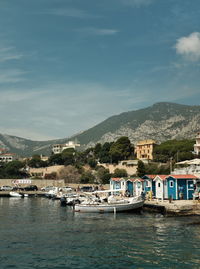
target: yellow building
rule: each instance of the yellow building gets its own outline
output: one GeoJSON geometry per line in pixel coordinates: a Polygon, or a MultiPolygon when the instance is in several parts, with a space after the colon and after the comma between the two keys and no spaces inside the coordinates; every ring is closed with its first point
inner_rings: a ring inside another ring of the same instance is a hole
{"type": "Polygon", "coordinates": [[[135,154],[136,152],[137,159],[144,159],[153,160],[153,149],[155,144],[156,146],[156,141],[149,139],[147,140],[139,141],[136,145],[135,150],[135,154]]]}

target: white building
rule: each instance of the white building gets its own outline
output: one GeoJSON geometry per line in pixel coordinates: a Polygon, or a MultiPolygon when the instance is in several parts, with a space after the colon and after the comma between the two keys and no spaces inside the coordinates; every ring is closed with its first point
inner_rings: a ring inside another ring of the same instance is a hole
{"type": "Polygon", "coordinates": [[[197,156],[200,152],[200,132],[198,132],[196,138],[196,144],[194,144],[194,151],[197,156]]]}
{"type": "Polygon", "coordinates": [[[176,167],[177,166],[171,174],[175,175],[179,174],[183,175],[181,174],[190,174],[198,176],[200,176],[200,159],[195,159],[191,160],[188,160],[176,163],[176,167]]]}
{"type": "Polygon", "coordinates": [[[52,152],[55,154],[61,153],[63,150],[72,148],[73,149],[77,149],[75,148],[80,147],[80,144],[73,141],[69,141],[68,143],[62,144],[54,144],[52,147],[52,152]]]}
{"type": "Polygon", "coordinates": [[[0,154],[0,162],[9,162],[13,161],[17,159],[16,155],[12,153],[4,153],[0,154]]]}

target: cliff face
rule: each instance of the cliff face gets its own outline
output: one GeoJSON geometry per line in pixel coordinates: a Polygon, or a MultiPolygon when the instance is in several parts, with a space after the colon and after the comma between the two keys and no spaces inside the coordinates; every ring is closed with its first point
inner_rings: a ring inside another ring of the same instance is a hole
{"type": "Polygon", "coordinates": [[[200,106],[189,106],[170,103],[158,103],[150,107],[144,109],[123,113],[117,116],[114,116],[77,136],[77,139],[82,143],[92,145],[98,142],[114,141],[121,136],[128,136],[132,143],[135,143],[140,140],[147,139],[154,139],[160,142],[171,139],[194,138],[197,132],[200,131],[200,106]]]}
{"type": "Polygon", "coordinates": [[[69,138],[47,141],[33,141],[26,139],[13,136],[5,135],[0,134],[0,147],[7,147],[9,151],[14,152],[22,156],[30,156],[34,154],[50,154],[52,144],[57,143],[62,143],[76,139],[85,147],[92,146],[99,142],[101,143],[113,141],[117,139],[121,136],[128,136],[132,143],[135,143],[140,140],[147,139],[154,139],[160,142],[171,139],[177,139],[188,138],[193,139],[198,131],[200,131],[200,106],[190,106],[171,103],[159,103],[147,108],[123,113],[109,118],[97,125],[85,131],[78,135],[69,138]]]}

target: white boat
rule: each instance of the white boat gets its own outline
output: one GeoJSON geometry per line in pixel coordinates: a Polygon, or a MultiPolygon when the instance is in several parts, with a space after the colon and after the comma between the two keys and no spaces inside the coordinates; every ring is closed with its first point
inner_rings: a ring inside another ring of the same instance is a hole
{"type": "Polygon", "coordinates": [[[22,197],[22,194],[21,194],[17,192],[12,191],[8,194],[12,197],[22,197]]]}
{"type": "Polygon", "coordinates": [[[86,203],[76,204],[75,205],[75,209],[74,207],[75,212],[94,213],[109,213],[124,212],[138,209],[142,207],[144,203],[144,200],[143,200],[140,195],[139,197],[133,197],[119,201],[116,200],[114,203],[114,201],[105,203],[106,202],[100,203],[96,202],[90,203],[84,204],[86,203]]]}

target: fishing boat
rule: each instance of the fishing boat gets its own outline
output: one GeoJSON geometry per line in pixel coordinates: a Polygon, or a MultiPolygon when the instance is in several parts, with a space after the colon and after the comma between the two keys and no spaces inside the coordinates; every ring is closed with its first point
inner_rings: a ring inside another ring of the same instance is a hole
{"type": "Polygon", "coordinates": [[[95,202],[87,203],[75,204],[74,208],[75,212],[94,213],[109,213],[124,212],[138,209],[142,207],[144,203],[144,200],[139,196],[137,197],[133,197],[124,199],[123,200],[115,201],[114,200],[106,202],[95,202]]]}

